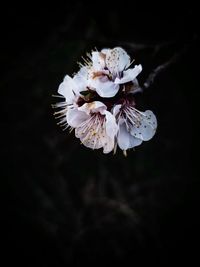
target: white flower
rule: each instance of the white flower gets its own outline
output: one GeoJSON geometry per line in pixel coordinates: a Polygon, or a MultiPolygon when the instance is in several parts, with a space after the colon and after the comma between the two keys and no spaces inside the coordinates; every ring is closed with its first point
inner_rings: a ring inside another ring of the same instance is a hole
{"type": "Polygon", "coordinates": [[[55,117],[60,119],[61,120],[57,123],[66,129],[70,126],[69,125],[67,121],[67,114],[69,110],[77,109],[78,107],[78,100],[82,97],[81,92],[84,91],[88,91],[87,86],[87,84],[83,74],[82,75],[83,70],[80,70],[72,79],[70,76],[66,75],[64,78],[63,82],[59,85],[58,92],[61,95],[65,98],[65,101],[57,103],[56,106],[62,109],[54,113],[54,114],[59,116],[55,117]]]}
{"type": "Polygon", "coordinates": [[[58,93],[64,96],[66,104],[69,105],[73,104],[75,101],[76,96],[79,94],[79,90],[77,84],[70,76],[66,75],[63,81],[59,86],[58,91],[58,93]]]}
{"type": "Polygon", "coordinates": [[[121,47],[117,47],[112,49],[104,49],[100,52],[96,51],[91,54],[88,59],[85,59],[85,65],[80,64],[80,70],[71,78],[67,74],[58,89],[58,93],[64,97],[65,101],[59,103],[54,106],[62,109],[54,113],[61,119],[59,123],[66,128],[71,127],[71,130],[75,129],[75,136],[80,139],[81,143],[90,148],[95,149],[103,148],[103,153],[108,153],[116,149],[117,146],[124,151],[125,155],[127,149],[135,147],[139,145],[144,141],[150,140],[155,133],[157,126],[157,121],[155,116],[152,111],[148,110],[143,113],[135,109],[134,94],[141,90],[137,78],[138,74],[142,71],[142,65],[137,65],[132,68],[129,68],[132,63],[128,54],[121,47]]]}
{"type": "Polygon", "coordinates": [[[94,89],[95,89],[98,94],[102,97],[107,98],[115,96],[118,92],[120,88],[120,85],[125,84],[129,82],[134,82],[136,85],[137,81],[136,78],[142,70],[142,65],[137,65],[133,68],[127,69],[131,64],[130,58],[126,52],[120,47],[117,47],[113,49],[104,49],[100,52],[92,52],[91,61],[92,59],[92,65],[89,69],[90,76],[89,81],[89,86],[94,89]]]}
{"type": "Polygon", "coordinates": [[[119,147],[124,151],[128,150],[127,149],[135,147],[139,145],[144,141],[147,141],[151,139],[154,135],[156,131],[157,125],[157,120],[155,116],[152,111],[148,110],[144,112],[141,112],[134,108],[133,105],[129,104],[130,103],[126,103],[122,105],[116,105],[113,110],[113,114],[116,116],[119,127],[119,129],[117,137],[117,142],[119,147]]]}
{"type": "Polygon", "coordinates": [[[102,152],[107,153],[111,152],[114,148],[115,138],[118,130],[118,126],[117,126],[115,117],[108,111],[106,105],[98,101],[95,101],[90,103],[86,103],[80,107],[76,109],[70,109],[67,114],[67,121],[69,125],[75,129],[75,134],[77,138],[80,138],[81,142],[87,147],[94,149],[104,148],[102,152]]]}

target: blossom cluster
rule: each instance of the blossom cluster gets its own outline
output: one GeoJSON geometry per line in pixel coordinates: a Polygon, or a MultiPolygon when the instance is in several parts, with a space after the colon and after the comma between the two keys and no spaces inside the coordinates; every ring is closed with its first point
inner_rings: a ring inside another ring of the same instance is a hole
{"type": "Polygon", "coordinates": [[[75,128],[75,136],[80,139],[81,143],[92,149],[98,149],[103,148],[103,153],[115,152],[118,146],[125,153],[129,149],[138,146],[144,141],[150,140],[155,134],[157,126],[157,121],[153,112],[149,110],[142,112],[135,108],[136,104],[134,95],[140,89],[137,77],[142,70],[142,65],[135,65],[132,67],[133,63],[125,50],[120,47],[116,47],[112,49],[104,49],[100,51],[93,51],[89,54],[87,59],[84,59],[84,64],[80,64],[80,70],[72,77],[66,75],[63,80],[58,89],[58,93],[66,99],[56,105],[61,109],[55,114],[59,114],[60,122],[66,128],[70,127],[72,131],[75,128]]]}

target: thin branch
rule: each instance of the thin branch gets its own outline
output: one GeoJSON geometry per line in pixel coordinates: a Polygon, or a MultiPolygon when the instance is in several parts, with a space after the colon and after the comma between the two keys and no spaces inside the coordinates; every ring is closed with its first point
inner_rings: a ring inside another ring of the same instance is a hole
{"type": "Polygon", "coordinates": [[[159,50],[170,45],[172,45],[176,42],[174,41],[167,41],[169,42],[164,42],[156,44],[150,44],[140,43],[134,42],[136,43],[130,42],[122,42],[121,45],[126,46],[131,50],[131,49],[135,51],[134,52],[142,50],[151,49],[155,50],[159,50]]]}
{"type": "Polygon", "coordinates": [[[183,51],[180,52],[176,53],[169,59],[169,60],[162,64],[158,66],[154,69],[153,70],[148,76],[146,80],[143,85],[143,88],[146,89],[150,87],[153,83],[155,79],[158,75],[159,74],[173,64],[176,63],[183,53],[183,51]]]}
{"type": "Polygon", "coordinates": [[[156,78],[161,72],[165,70],[172,65],[177,62],[188,49],[188,48],[192,46],[197,39],[197,36],[194,36],[192,41],[188,44],[185,44],[183,48],[177,52],[168,60],[162,64],[158,66],[154,69],[153,70],[148,76],[142,87],[144,89],[146,89],[150,87],[153,83],[156,78]]]}

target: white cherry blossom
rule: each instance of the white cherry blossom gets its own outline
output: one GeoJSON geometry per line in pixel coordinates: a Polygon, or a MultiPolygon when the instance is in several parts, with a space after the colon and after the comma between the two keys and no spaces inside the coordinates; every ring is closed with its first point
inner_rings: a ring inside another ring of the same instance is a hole
{"type": "Polygon", "coordinates": [[[133,68],[127,69],[131,66],[130,58],[123,48],[119,48],[121,47],[117,47],[113,49],[104,49],[100,52],[92,52],[92,56],[91,58],[92,62],[92,66],[89,70],[90,76],[89,82],[89,86],[95,90],[102,97],[106,98],[115,96],[118,92],[120,88],[120,85],[130,82],[137,83],[136,78],[142,70],[142,65],[137,65],[133,68]]]}
{"type": "Polygon", "coordinates": [[[66,129],[70,126],[69,125],[67,121],[67,115],[69,110],[73,110],[78,108],[78,100],[82,97],[81,92],[84,91],[88,91],[86,81],[84,78],[84,75],[82,75],[82,71],[76,75],[72,78],[68,75],[65,76],[63,82],[59,85],[58,92],[58,93],[64,97],[64,101],[57,103],[56,106],[62,109],[54,113],[54,114],[61,120],[57,123],[66,129]]]}
{"type": "Polygon", "coordinates": [[[72,77],[65,75],[63,82],[59,85],[58,92],[65,99],[54,106],[61,109],[55,113],[60,120],[58,124],[75,131],[75,136],[80,139],[82,144],[92,149],[98,149],[102,148],[104,153],[115,152],[117,146],[126,153],[128,149],[138,146],[144,141],[150,140],[155,134],[157,126],[157,121],[155,116],[152,111],[148,110],[143,113],[135,108],[135,98],[134,94],[141,91],[137,77],[142,70],[141,64],[130,67],[132,63],[129,55],[120,47],[116,47],[112,49],[107,48],[100,51],[93,51],[89,57],[84,60],[86,64],[80,64],[80,70],[72,77]]]}
{"type": "Polygon", "coordinates": [[[135,147],[139,145],[144,141],[147,141],[151,139],[154,135],[156,131],[157,125],[157,121],[156,117],[152,111],[148,110],[144,112],[142,112],[134,108],[132,105],[128,104],[123,104],[125,105],[116,105],[113,110],[114,117],[115,116],[116,116],[119,127],[119,129],[117,137],[117,142],[119,147],[124,151],[128,150],[127,149],[135,147]]]}
{"type": "Polygon", "coordinates": [[[86,103],[77,109],[69,110],[67,114],[67,119],[68,123],[71,127],[75,128],[75,134],[77,138],[80,138],[81,142],[87,147],[94,149],[104,148],[102,152],[107,153],[111,152],[114,148],[115,138],[118,130],[118,126],[117,126],[115,117],[108,111],[106,105],[98,101],[95,101],[90,103],[86,103]]]}

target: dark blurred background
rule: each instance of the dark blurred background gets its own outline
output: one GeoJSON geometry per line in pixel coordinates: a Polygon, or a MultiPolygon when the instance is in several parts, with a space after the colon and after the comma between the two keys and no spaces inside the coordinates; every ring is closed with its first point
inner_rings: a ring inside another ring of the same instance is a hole
{"type": "Polygon", "coordinates": [[[128,260],[131,265],[151,263],[160,266],[167,266],[171,263],[186,263],[191,264],[199,259],[199,222],[200,186],[197,167],[198,149],[199,63],[198,10],[192,4],[178,7],[137,8],[134,2],[109,5],[105,3],[84,4],[80,1],[66,1],[66,3],[56,2],[43,6],[30,2],[22,5],[9,3],[1,8],[0,37],[1,77],[0,81],[1,99],[1,177],[0,182],[1,198],[1,255],[2,266],[9,266],[13,263],[23,266],[80,266],[84,264],[103,265],[119,263],[125,267],[128,260]],[[151,86],[138,96],[138,110],[152,109],[158,118],[158,132],[151,141],[144,143],[134,151],[130,151],[126,159],[120,151],[115,155],[103,155],[101,150],[93,151],[82,146],[72,133],[64,132],[56,125],[51,104],[58,101],[51,95],[57,93],[57,89],[65,74],[71,75],[78,70],[77,61],[81,61],[81,56],[95,47],[100,48],[122,46],[138,63],[142,63],[144,70],[138,81],[143,84],[153,69],[173,58],[173,63],[158,75],[151,86]]]}

